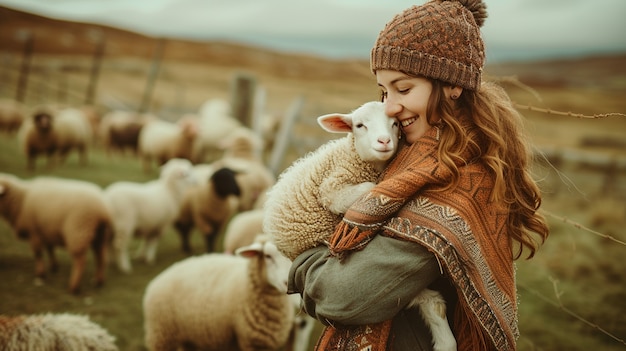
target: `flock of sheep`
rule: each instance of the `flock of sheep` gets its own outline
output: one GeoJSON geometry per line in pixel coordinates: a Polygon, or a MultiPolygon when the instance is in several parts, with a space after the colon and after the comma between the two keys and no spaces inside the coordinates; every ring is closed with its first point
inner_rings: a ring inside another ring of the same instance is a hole
{"type": "MultiPolygon", "coordinates": [[[[211,99],[201,107],[197,115],[188,115],[173,123],[148,115],[117,111],[98,117],[91,108],[39,108],[27,111],[15,101],[0,101],[0,133],[14,134],[26,154],[26,168],[36,171],[38,158],[47,157],[47,167],[62,167],[69,153],[78,152],[80,163],[88,163],[89,149],[100,146],[108,153],[132,153],[141,159],[146,172],[159,165],[158,178],[143,183],[120,180],[104,187],[82,180],[48,176],[37,176],[27,179],[8,173],[0,173],[0,216],[11,227],[17,238],[29,242],[35,258],[35,274],[43,280],[47,270],[58,267],[54,253],[55,247],[64,247],[72,261],[68,289],[73,294],[79,293],[88,253],[93,252],[96,265],[96,284],[104,285],[108,254],[120,272],[132,274],[130,243],[140,241],[136,256],[151,264],[156,260],[159,239],[169,227],[180,233],[182,250],[191,254],[189,236],[194,229],[203,235],[208,253],[190,257],[174,264],[152,280],[146,288],[143,303],[146,347],[151,350],[174,350],[178,347],[217,350],[272,350],[284,347],[295,350],[306,350],[314,321],[299,311],[299,296],[286,294],[286,278],[291,261],[278,251],[272,240],[262,233],[262,212],[266,192],[276,183],[276,178],[260,159],[258,151],[265,140],[230,116],[227,101],[211,99]],[[215,238],[224,231],[224,252],[216,252],[215,238]],[[218,149],[222,156],[206,162],[208,155],[218,149]],[[49,268],[44,261],[45,253],[49,259],[49,268]]],[[[68,314],[0,316],[0,344],[9,345],[8,350],[38,349],[43,350],[117,350],[114,337],[87,317],[68,314]],[[62,325],[81,322],[86,327],[71,329],[62,325]]]]}

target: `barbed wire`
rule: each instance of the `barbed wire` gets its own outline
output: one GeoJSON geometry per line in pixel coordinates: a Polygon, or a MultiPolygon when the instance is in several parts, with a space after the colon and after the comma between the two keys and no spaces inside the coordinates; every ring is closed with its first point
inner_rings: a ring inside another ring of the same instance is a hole
{"type": "Polygon", "coordinates": [[[626,117],[625,113],[612,112],[599,114],[587,115],[578,113],[568,112],[559,111],[546,108],[541,108],[530,105],[526,105],[520,104],[514,102],[514,106],[519,109],[523,109],[536,112],[540,112],[550,114],[566,116],[574,117],[582,119],[598,119],[617,116],[620,117],[626,117]]]}
{"type": "Polygon", "coordinates": [[[614,335],[595,323],[591,322],[575,312],[570,309],[564,305],[561,299],[563,292],[558,289],[558,280],[551,277],[547,277],[552,283],[556,299],[556,302],[552,300],[538,291],[529,287],[524,284],[518,283],[518,286],[527,291],[531,293],[543,301],[564,312],[570,316],[608,336],[610,338],[626,346],[626,342],[622,339],[614,335]]]}
{"type": "Polygon", "coordinates": [[[539,210],[540,213],[558,220],[564,223],[569,224],[575,227],[575,228],[583,230],[595,235],[612,241],[621,245],[626,246],[626,242],[616,238],[610,235],[598,232],[583,225],[577,222],[575,222],[565,217],[557,215],[545,210],[539,210]]]}

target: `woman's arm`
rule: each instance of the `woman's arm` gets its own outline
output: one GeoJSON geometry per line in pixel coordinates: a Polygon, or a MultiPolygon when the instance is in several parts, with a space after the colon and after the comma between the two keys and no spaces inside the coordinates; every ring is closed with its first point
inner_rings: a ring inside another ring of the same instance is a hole
{"type": "Polygon", "coordinates": [[[297,257],[292,266],[289,278],[289,293],[302,293],[305,311],[325,324],[336,323],[347,325],[374,323],[393,318],[416,294],[425,288],[441,275],[435,257],[421,245],[377,235],[363,250],[353,252],[341,261],[329,255],[328,247],[322,246],[311,249],[297,257]]]}

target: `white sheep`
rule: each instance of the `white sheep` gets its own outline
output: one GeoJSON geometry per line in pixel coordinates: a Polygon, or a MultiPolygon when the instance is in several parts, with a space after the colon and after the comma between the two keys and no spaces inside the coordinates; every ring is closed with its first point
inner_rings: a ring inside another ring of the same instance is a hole
{"type": "Polygon", "coordinates": [[[223,242],[223,253],[233,254],[236,250],[238,248],[251,244],[259,234],[263,233],[263,219],[264,213],[263,209],[254,209],[252,210],[239,212],[232,217],[225,228],[223,242]]]}
{"type": "MultiPolygon", "coordinates": [[[[281,174],[275,186],[268,192],[265,207],[264,232],[272,236],[279,250],[292,260],[307,249],[326,243],[334,231],[342,216],[352,203],[372,188],[380,173],[397,150],[398,142],[400,137],[398,121],[387,116],[382,102],[367,102],[349,114],[331,114],[318,117],[318,122],[326,131],[348,133],[346,137],[328,142],[313,152],[297,160],[281,174]]],[[[445,311],[445,302],[438,291],[426,289],[416,296],[406,308],[419,306],[422,315],[432,330],[435,351],[456,350],[456,342],[447,321],[445,311]]]]}
{"type": "Polygon", "coordinates": [[[216,168],[212,165],[201,164],[194,166],[194,180],[196,184],[187,190],[174,224],[181,238],[181,246],[184,253],[191,254],[191,248],[189,239],[191,231],[195,228],[202,233],[206,247],[206,252],[213,252],[215,248],[215,242],[224,225],[236,211],[238,203],[237,199],[242,194],[235,172],[228,168],[216,168]]]}
{"type": "Polygon", "coordinates": [[[104,189],[105,199],[112,215],[114,227],[114,236],[113,245],[118,268],[123,272],[130,273],[132,268],[128,253],[128,249],[131,239],[135,236],[142,239],[136,256],[144,258],[147,263],[151,264],[155,261],[158,242],[165,229],[169,227],[179,213],[186,189],[190,186],[192,181],[191,176],[192,164],[189,160],[175,158],[168,161],[161,167],[160,175],[158,179],[142,183],[123,181],[114,182],[104,189]]]}
{"type": "Polygon", "coordinates": [[[324,243],[333,232],[345,212],[356,199],[374,187],[380,173],[397,150],[399,138],[399,126],[396,120],[385,115],[383,102],[368,102],[349,114],[330,114],[319,117],[318,122],[325,130],[335,133],[348,133],[345,137],[329,141],[314,151],[300,158],[279,175],[278,182],[268,191],[265,209],[264,232],[272,236],[279,250],[292,260],[306,250],[324,243]]]}
{"type": "Polygon", "coordinates": [[[260,241],[238,250],[236,255],[214,253],[191,257],[176,263],[161,273],[149,283],[144,294],[143,303],[145,338],[147,348],[152,351],[168,351],[183,346],[206,350],[235,350],[248,351],[280,349],[286,343],[293,324],[293,304],[287,292],[287,278],[291,262],[278,251],[273,243],[260,241]]]}
{"type": "Polygon", "coordinates": [[[54,314],[47,313],[34,315],[18,315],[14,316],[0,315],[0,343],[3,351],[74,351],[79,350],[102,351],[117,351],[118,348],[115,343],[115,337],[109,334],[107,330],[91,320],[86,316],[67,313],[54,314]]]}
{"type": "Polygon", "coordinates": [[[0,132],[4,132],[9,135],[13,135],[14,133],[18,131],[25,119],[26,113],[26,108],[19,102],[15,100],[11,99],[4,98],[0,100],[0,132]]]}
{"type": "Polygon", "coordinates": [[[161,165],[173,158],[183,158],[189,160],[194,160],[192,152],[194,143],[198,133],[198,124],[192,116],[183,116],[177,123],[173,123],[155,118],[152,118],[143,125],[139,134],[138,145],[139,154],[143,162],[144,171],[150,172],[154,161],[161,165]]]}
{"type": "MultiPolygon", "coordinates": [[[[234,254],[238,248],[247,246],[253,243],[260,237],[267,236],[262,233],[263,217],[263,209],[255,209],[248,211],[240,212],[232,217],[227,226],[224,235],[224,241],[223,245],[225,254],[234,254]]],[[[308,349],[309,342],[316,320],[301,310],[301,297],[297,294],[288,295],[293,302],[295,314],[293,326],[288,343],[291,347],[286,349],[293,351],[304,351],[308,349]]]]}
{"type": "Polygon", "coordinates": [[[31,119],[27,119],[19,131],[19,139],[27,158],[27,168],[34,171],[37,157],[41,154],[48,156],[48,166],[52,167],[59,161],[63,162],[71,150],[77,150],[82,165],[86,164],[88,147],[92,142],[92,127],[84,111],[77,108],[65,108],[61,109],[37,109],[31,119]]]}
{"type": "Polygon", "coordinates": [[[0,173],[0,214],[10,225],[18,238],[29,241],[35,257],[35,271],[37,277],[43,278],[46,270],[43,258],[43,250],[48,252],[51,269],[56,270],[58,266],[54,253],[54,246],[65,246],[72,260],[72,268],[69,283],[69,291],[77,294],[87,259],[87,253],[91,248],[94,252],[96,267],[96,283],[101,286],[104,282],[106,250],[112,231],[111,217],[103,199],[102,189],[97,185],[83,181],[50,177],[40,177],[28,180],[21,179],[13,175],[0,173]]]}

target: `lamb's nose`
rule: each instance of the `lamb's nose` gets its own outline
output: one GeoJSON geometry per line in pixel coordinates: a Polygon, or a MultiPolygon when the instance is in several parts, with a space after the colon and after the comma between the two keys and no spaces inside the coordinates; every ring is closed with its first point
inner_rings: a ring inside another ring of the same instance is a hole
{"type": "Polygon", "coordinates": [[[391,140],[391,138],[389,137],[379,137],[377,141],[382,144],[385,145],[389,144],[391,140]]]}

